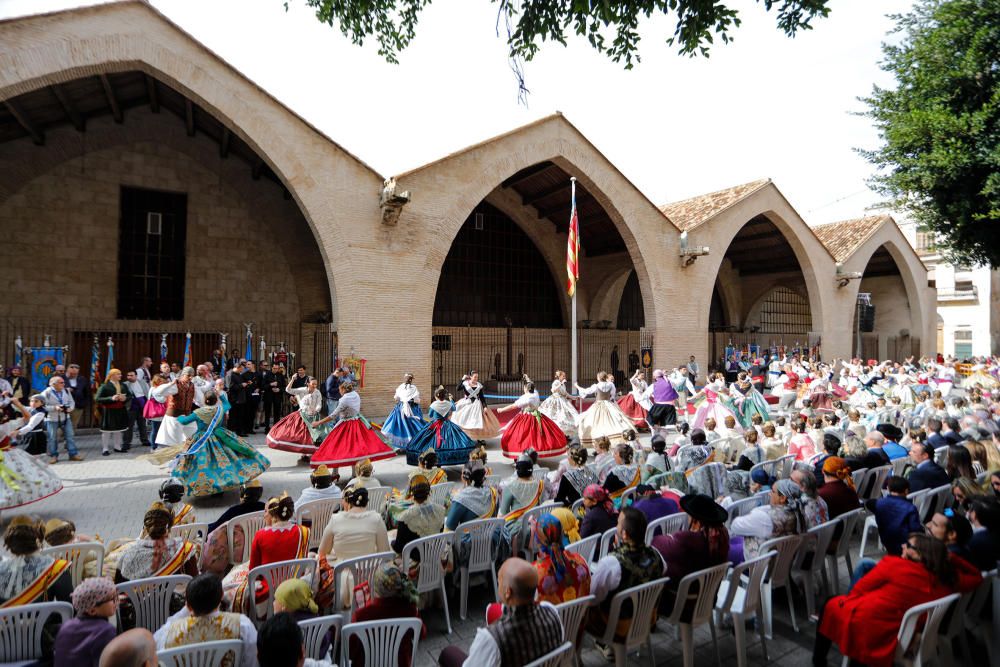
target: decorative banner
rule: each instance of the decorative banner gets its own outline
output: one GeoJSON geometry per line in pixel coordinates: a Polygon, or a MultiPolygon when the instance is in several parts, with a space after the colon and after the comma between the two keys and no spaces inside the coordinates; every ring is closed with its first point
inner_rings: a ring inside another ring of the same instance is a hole
{"type": "Polygon", "coordinates": [[[653,360],[652,351],[652,347],[641,347],[641,360],[642,368],[647,369],[651,368],[653,360]]]}
{"type": "Polygon", "coordinates": [[[167,361],[168,353],[168,349],[167,340],[168,334],[164,333],[161,336],[161,344],[160,348],[161,362],[167,361]]]}
{"type": "Polygon", "coordinates": [[[47,388],[49,380],[55,372],[56,366],[64,363],[65,355],[65,347],[50,347],[28,348],[32,356],[31,379],[32,391],[36,393],[40,392],[47,388]]]}
{"type": "Polygon", "coordinates": [[[253,337],[252,330],[253,322],[250,323],[244,323],[246,330],[246,340],[245,357],[247,361],[253,361],[253,337]]]}
{"type": "Polygon", "coordinates": [[[228,334],[220,332],[220,342],[219,346],[221,361],[221,367],[219,371],[220,377],[224,377],[227,369],[226,344],[228,334]]]}
{"type": "Polygon", "coordinates": [[[363,358],[359,358],[352,355],[344,360],[345,365],[354,375],[358,382],[358,389],[364,389],[365,373],[367,360],[363,358]]]}
{"type": "Polygon", "coordinates": [[[760,355],[760,344],[754,343],[749,345],[749,354],[752,359],[758,359],[760,355]]]}
{"type": "Polygon", "coordinates": [[[182,367],[188,367],[192,365],[191,358],[191,332],[186,332],[185,346],[182,367]]]}
{"type": "Polygon", "coordinates": [[[263,362],[267,360],[266,347],[266,343],[264,338],[261,338],[260,343],[260,350],[259,361],[263,362]]]}
{"type": "Polygon", "coordinates": [[[14,344],[15,345],[14,362],[14,366],[21,366],[22,362],[23,352],[23,346],[22,339],[20,336],[16,336],[14,344]]]}
{"type": "Polygon", "coordinates": [[[105,379],[107,378],[110,372],[113,367],[114,353],[114,344],[112,339],[109,335],[107,342],[108,352],[108,356],[105,373],[105,379]]]}
{"type": "MultiPolygon", "coordinates": [[[[100,374],[99,370],[100,360],[100,351],[99,338],[96,334],[93,338],[91,354],[91,389],[96,399],[96,394],[100,386],[100,374]]],[[[94,418],[96,422],[100,417],[100,413],[97,401],[93,399],[92,404],[94,418]]]]}
{"type": "Polygon", "coordinates": [[[724,362],[728,362],[730,358],[736,354],[736,348],[731,345],[727,345],[724,350],[724,362]]]}

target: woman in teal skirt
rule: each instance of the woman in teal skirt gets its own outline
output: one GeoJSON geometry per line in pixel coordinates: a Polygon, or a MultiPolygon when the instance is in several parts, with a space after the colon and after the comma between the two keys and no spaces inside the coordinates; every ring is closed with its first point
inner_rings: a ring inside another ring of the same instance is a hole
{"type": "Polygon", "coordinates": [[[196,423],[197,433],[184,450],[177,455],[171,475],[185,484],[188,494],[195,496],[211,495],[237,488],[264,473],[270,467],[270,461],[222,425],[224,415],[231,409],[226,394],[217,395],[210,392],[205,394],[205,406],[195,410],[189,415],[178,417],[181,424],[196,423]]]}

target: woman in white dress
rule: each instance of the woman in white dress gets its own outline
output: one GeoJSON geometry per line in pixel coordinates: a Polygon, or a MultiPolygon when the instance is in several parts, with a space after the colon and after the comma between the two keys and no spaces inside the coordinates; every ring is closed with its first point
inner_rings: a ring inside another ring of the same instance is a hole
{"type": "Polygon", "coordinates": [[[551,388],[551,395],[542,402],[539,408],[540,412],[555,422],[564,433],[569,436],[575,435],[577,430],[576,425],[579,415],[569,398],[569,393],[566,388],[567,383],[565,371],[557,370],[551,388]]]}
{"type": "Polygon", "coordinates": [[[480,440],[497,437],[500,432],[499,421],[494,412],[486,406],[483,394],[485,386],[479,382],[479,375],[477,371],[472,371],[466,379],[460,385],[466,396],[456,403],[456,409],[450,420],[460,427],[472,440],[480,440]]]}
{"type": "Polygon", "coordinates": [[[607,437],[613,445],[625,442],[624,432],[638,433],[631,419],[626,416],[614,400],[616,389],[607,372],[600,372],[597,376],[597,382],[586,389],[577,385],[576,389],[581,397],[595,395],[595,402],[591,407],[580,415],[578,423],[578,432],[581,444],[585,447],[591,446],[596,438],[603,436],[607,437]]]}
{"type": "Polygon", "coordinates": [[[394,394],[395,407],[383,424],[381,431],[395,447],[405,447],[424,427],[423,417],[420,406],[420,392],[413,383],[414,375],[406,373],[402,384],[398,386],[394,394]]]}
{"type": "Polygon", "coordinates": [[[0,424],[0,510],[8,510],[44,499],[62,490],[63,485],[59,477],[50,466],[23,450],[11,444],[11,437],[16,433],[21,438],[28,438],[30,434],[37,434],[44,442],[45,414],[44,401],[38,394],[31,397],[32,413],[24,408],[16,398],[11,400],[11,406],[21,412],[21,417],[0,424]]]}

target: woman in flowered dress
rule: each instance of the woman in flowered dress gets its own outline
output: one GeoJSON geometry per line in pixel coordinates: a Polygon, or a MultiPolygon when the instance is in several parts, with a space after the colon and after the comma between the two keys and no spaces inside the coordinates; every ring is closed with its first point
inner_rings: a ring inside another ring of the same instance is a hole
{"type": "MultiPolygon", "coordinates": [[[[584,597],[590,594],[590,569],[583,557],[577,553],[567,552],[564,548],[569,542],[564,535],[561,521],[552,514],[542,514],[535,522],[532,533],[539,550],[533,565],[538,573],[537,601],[550,603],[555,605],[584,597]]],[[[565,638],[572,641],[577,638],[565,638]]]]}

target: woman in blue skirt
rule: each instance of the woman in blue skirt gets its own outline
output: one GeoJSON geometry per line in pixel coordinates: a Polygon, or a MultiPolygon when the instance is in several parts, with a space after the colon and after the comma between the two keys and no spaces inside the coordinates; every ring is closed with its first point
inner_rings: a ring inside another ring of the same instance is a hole
{"type": "Polygon", "coordinates": [[[429,416],[432,420],[409,443],[405,448],[408,465],[417,465],[420,454],[429,449],[434,449],[437,453],[439,465],[443,466],[454,465],[464,465],[469,459],[472,451],[476,449],[476,445],[459,426],[451,422],[450,417],[455,408],[444,387],[439,387],[435,392],[435,400],[429,407],[429,416]]]}
{"type": "Polygon", "coordinates": [[[387,418],[381,431],[395,447],[405,447],[423,428],[425,424],[419,403],[420,399],[419,390],[413,384],[414,375],[407,373],[404,377],[404,381],[395,391],[394,398],[396,402],[393,410],[387,418]]]}

